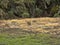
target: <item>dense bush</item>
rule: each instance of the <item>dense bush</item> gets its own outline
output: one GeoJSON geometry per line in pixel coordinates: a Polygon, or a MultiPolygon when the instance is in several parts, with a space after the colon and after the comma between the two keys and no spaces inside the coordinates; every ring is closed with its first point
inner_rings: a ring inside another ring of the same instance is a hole
{"type": "Polygon", "coordinates": [[[0,19],[4,19],[2,18],[7,19],[20,18],[25,18],[30,17],[28,18],[35,17],[57,17],[55,16],[59,17],[60,15],[60,11],[59,13],[60,9],[59,10],[60,6],[60,0],[0,0],[0,19]]]}

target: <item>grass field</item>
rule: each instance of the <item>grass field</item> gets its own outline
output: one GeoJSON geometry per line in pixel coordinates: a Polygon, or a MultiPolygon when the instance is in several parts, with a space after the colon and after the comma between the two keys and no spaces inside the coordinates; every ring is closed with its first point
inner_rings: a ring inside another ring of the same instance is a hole
{"type": "Polygon", "coordinates": [[[0,20],[0,45],[60,45],[60,20],[59,22],[60,19],[58,18],[37,18],[35,19],[28,19],[14,20],[2,20],[4,21],[0,20]],[[31,23],[32,21],[32,25],[31,23]]]}
{"type": "Polygon", "coordinates": [[[7,30],[7,31],[3,31],[3,32],[1,31],[1,33],[0,33],[0,45],[60,45],[60,37],[57,35],[46,34],[46,33],[34,33],[32,32],[30,33],[28,31],[27,32],[23,30],[18,29],[17,31],[15,29],[10,29],[10,31],[7,30]],[[12,33],[11,30],[13,31],[12,33]],[[6,32],[8,32],[7,34],[6,32]],[[14,30],[14,31],[13,30],[14,30]],[[16,32],[15,32],[16,31],[16,32]],[[20,31],[20,32],[19,31],[20,31]],[[11,32],[11,33],[10,33],[11,32]]]}

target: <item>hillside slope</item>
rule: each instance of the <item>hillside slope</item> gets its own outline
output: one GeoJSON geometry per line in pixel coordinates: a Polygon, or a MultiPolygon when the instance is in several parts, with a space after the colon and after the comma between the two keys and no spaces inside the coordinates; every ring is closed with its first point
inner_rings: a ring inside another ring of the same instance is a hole
{"type": "Polygon", "coordinates": [[[0,20],[0,45],[60,45],[60,18],[27,18],[25,19],[20,19],[6,20],[0,20]]]}

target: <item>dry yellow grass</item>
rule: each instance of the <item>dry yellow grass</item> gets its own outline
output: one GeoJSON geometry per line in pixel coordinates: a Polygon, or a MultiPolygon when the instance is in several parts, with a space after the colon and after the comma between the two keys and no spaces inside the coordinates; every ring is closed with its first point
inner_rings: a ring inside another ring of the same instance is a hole
{"type": "MultiPolygon", "coordinates": [[[[0,28],[2,25],[3,27],[7,27],[7,28],[20,28],[25,30],[40,31],[40,32],[42,31],[43,32],[45,31],[45,32],[48,32],[47,28],[48,29],[51,30],[50,28],[52,28],[53,27],[55,29],[54,27],[59,27],[60,26],[60,18],[47,18],[47,17],[46,18],[26,18],[26,19],[12,19],[12,20],[0,20],[0,23],[1,25],[0,25],[0,28]],[[3,22],[2,24],[1,22],[3,22]]],[[[57,28],[60,29],[60,28],[57,28]]],[[[53,30],[53,29],[52,30],[53,30]]]]}

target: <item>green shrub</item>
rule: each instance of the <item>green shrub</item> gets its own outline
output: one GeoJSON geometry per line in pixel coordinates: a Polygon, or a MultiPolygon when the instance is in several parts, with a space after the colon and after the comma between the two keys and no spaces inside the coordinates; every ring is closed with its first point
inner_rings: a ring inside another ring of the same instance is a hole
{"type": "Polygon", "coordinates": [[[29,13],[23,13],[22,16],[22,18],[28,18],[29,17],[29,13]]]}

